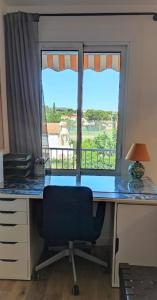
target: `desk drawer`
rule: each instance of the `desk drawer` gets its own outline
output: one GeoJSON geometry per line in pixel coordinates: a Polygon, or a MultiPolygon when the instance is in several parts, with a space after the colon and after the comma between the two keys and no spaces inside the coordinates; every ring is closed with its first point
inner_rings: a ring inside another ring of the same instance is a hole
{"type": "Polygon", "coordinates": [[[29,259],[27,258],[28,256],[27,243],[18,243],[12,244],[4,243],[0,243],[0,259],[6,259],[21,260],[25,260],[29,259]]]}
{"type": "Polygon", "coordinates": [[[26,261],[8,261],[0,260],[0,278],[3,279],[17,279],[24,280],[28,279],[28,262],[26,261]]]}
{"type": "Polygon", "coordinates": [[[27,236],[28,230],[28,225],[0,225],[0,241],[7,242],[27,242],[28,238],[27,236]]]}
{"type": "Polygon", "coordinates": [[[27,207],[27,199],[0,199],[0,211],[26,211],[27,207]]]}
{"type": "Polygon", "coordinates": [[[27,224],[27,213],[25,212],[12,212],[0,211],[0,224],[27,224]]]}

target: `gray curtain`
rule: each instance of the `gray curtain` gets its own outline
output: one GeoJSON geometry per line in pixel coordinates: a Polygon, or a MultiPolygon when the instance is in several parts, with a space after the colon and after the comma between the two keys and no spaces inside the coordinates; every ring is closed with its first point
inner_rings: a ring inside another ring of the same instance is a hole
{"type": "Polygon", "coordinates": [[[10,148],[11,152],[26,153],[32,153],[35,158],[40,157],[42,152],[42,140],[41,127],[42,109],[41,90],[40,65],[38,41],[38,24],[39,16],[36,14],[31,14],[20,12],[15,13],[9,13],[4,16],[5,28],[5,40],[6,62],[7,99],[8,107],[9,132],[10,144],[10,148]]]}

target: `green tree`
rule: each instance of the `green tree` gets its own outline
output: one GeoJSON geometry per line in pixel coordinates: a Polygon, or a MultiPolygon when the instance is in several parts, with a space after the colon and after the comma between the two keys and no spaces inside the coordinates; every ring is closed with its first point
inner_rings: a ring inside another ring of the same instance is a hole
{"type": "Polygon", "coordinates": [[[66,110],[66,115],[69,116],[71,116],[76,113],[76,110],[69,108],[66,110]]]}
{"type": "Polygon", "coordinates": [[[96,146],[96,148],[101,149],[115,149],[116,147],[116,131],[114,128],[113,130],[109,132],[105,132],[101,134],[99,134],[96,138],[95,136],[94,142],[96,146]]]}
{"type": "Polygon", "coordinates": [[[82,148],[85,149],[92,149],[96,148],[96,144],[95,144],[94,140],[93,140],[89,138],[85,139],[82,141],[82,148]]]}
{"type": "Polygon", "coordinates": [[[59,123],[61,120],[61,114],[62,116],[61,112],[56,110],[55,106],[52,107],[54,108],[46,106],[45,109],[46,119],[47,123],[54,123],[52,122],[57,123],[59,123]]]}
{"type": "Polygon", "coordinates": [[[57,111],[56,112],[52,114],[51,118],[51,122],[58,123],[61,121],[61,113],[57,111]]]}
{"type": "Polygon", "coordinates": [[[53,102],[53,113],[55,114],[56,111],[55,102],[53,102]]]}
{"type": "Polygon", "coordinates": [[[112,120],[112,113],[111,111],[97,110],[92,109],[88,109],[88,111],[87,109],[84,115],[87,120],[90,121],[94,120],[95,121],[107,121],[112,120]]]}

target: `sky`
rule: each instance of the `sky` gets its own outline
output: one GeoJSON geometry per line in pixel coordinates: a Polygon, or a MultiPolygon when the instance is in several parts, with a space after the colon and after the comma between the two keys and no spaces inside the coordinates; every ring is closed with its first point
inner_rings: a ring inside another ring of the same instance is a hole
{"type": "MultiPolygon", "coordinates": [[[[83,80],[83,110],[90,109],[100,109],[108,111],[118,111],[119,84],[119,72],[109,69],[102,72],[97,72],[90,70],[85,70],[83,80]]],[[[42,71],[42,80],[44,96],[45,105],[52,106],[54,102],[56,107],[65,107],[70,108],[77,109],[76,105],[77,101],[77,89],[78,73],[71,70],[68,70],[57,72],[50,69],[46,69],[42,71]]]]}

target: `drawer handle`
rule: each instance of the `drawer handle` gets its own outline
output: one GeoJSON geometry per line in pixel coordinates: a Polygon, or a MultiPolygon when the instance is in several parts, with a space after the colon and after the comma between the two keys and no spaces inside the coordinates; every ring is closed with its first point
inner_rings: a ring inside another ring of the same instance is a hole
{"type": "Polygon", "coordinates": [[[9,227],[7,226],[14,227],[18,225],[14,224],[0,224],[0,226],[4,226],[4,227],[6,226],[9,227]]]}
{"type": "Polygon", "coordinates": [[[0,199],[0,203],[1,202],[5,201],[10,202],[17,200],[13,198],[14,199],[10,199],[6,198],[7,199],[0,199]]]}
{"type": "Polygon", "coordinates": [[[0,244],[17,244],[19,242],[6,242],[0,241],[0,244]]]}
{"type": "Polygon", "coordinates": [[[16,262],[18,260],[10,259],[0,259],[1,262],[16,262]]]}
{"type": "Polygon", "coordinates": [[[1,214],[15,214],[17,212],[15,211],[0,211],[1,214]]]}
{"type": "Polygon", "coordinates": [[[8,226],[13,227],[14,225],[14,227],[18,225],[16,224],[1,224],[0,222],[0,226],[8,226]]]}

